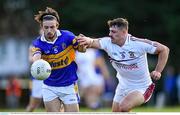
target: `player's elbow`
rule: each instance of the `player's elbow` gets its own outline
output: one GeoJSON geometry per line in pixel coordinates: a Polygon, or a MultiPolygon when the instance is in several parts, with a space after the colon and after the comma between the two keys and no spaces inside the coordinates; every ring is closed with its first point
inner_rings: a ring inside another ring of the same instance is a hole
{"type": "Polygon", "coordinates": [[[163,52],[167,55],[169,55],[170,50],[167,46],[163,45],[162,49],[162,53],[163,52]]]}
{"type": "Polygon", "coordinates": [[[166,46],[165,45],[165,50],[168,55],[169,55],[170,49],[166,46]]]}
{"type": "Polygon", "coordinates": [[[162,53],[168,55],[169,55],[169,53],[170,49],[166,46],[161,44],[157,47],[157,49],[155,53],[157,54],[161,54],[162,53]]]}

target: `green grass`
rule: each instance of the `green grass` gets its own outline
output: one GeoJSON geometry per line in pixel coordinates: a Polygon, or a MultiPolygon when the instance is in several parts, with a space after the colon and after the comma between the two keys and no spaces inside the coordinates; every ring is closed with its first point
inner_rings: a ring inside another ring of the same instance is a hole
{"type": "Polygon", "coordinates": [[[134,112],[180,112],[180,106],[171,106],[173,107],[169,107],[159,108],[160,109],[153,107],[141,107],[133,109],[134,112]]]}
{"type": "MultiPolygon", "coordinates": [[[[160,108],[159,109],[154,107],[139,107],[132,110],[132,112],[180,112],[180,106],[176,106],[172,107],[168,107],[160,108]]],[[[87,108],[80,108],[80,111],[83,112],[111,112],[111,108],[104,108],[94,111],[96,110],[91,110],[87,108]]]]}
{"type": "MultiPolygon", "coordinates": [[[[180,112],[180,106],[175,106],[171,107],[166,107],[159,109],[158,109],[154,107],[139,107],[132,110],[132,112],[180,112]]],[[[111,108],[102,108],[97,110],[93,110],[83,107],[81,107],[80,110],[80,112],[111,112],[111,108]]],[[[23,108],[19,109],[0,109],[0,112],[25,112],[25,109],[23,108]]],[[[35,112],[45,112],[45,110],[43,109],[39,109],[35,110],[35,112]]]]}

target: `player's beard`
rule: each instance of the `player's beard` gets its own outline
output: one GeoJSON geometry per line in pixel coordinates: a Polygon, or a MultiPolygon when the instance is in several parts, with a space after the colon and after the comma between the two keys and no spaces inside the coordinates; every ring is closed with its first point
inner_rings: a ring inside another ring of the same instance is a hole
{"type": "Polygon", "coordinates": [[[115,43],[114,39],[115,41],[114,37],[110,36],[111,38],[111,42],[114,43],[115,43]]]}
{"type": "Polygon", "coordinates": [[[46,36],[47,39],[50,40],[54,40],[56,36],[55,35],[57,34],[53,33],[55,34],[52,33],[48,33],[46,36]]]}

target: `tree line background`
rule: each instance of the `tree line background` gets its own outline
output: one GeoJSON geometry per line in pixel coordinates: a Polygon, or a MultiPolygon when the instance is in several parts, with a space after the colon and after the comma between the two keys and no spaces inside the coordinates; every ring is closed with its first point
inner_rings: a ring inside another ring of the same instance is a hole
{"type": "Polygon", "coordinates": [[[180,27],[180,5],[179,7],[180,1],[178,0],[151,0],[147,1],[141,0],[0,0],[0,36],[15,37],[18,39],[33,39],[38,33],[39,26],[33,19],[35,14],[40,10],[44,10],[48,6],[53,8],[57,10],[60,16],[60,28],[69,30],[73,32],[77,35],[80,33],[90,36],[98,37],[107,36],[109,29],[108,31],[107,20],[119,17],[127,18],[130,24],[129,27],[129,32],[133,35],[138,37],[147,38],[153,40],[158,41],[166,45],[170,48],[170,57],[168,63],[172,64],[178,68],[180,61],[180,49],[179,45],[180,41],[179,37],[180,27]]]}

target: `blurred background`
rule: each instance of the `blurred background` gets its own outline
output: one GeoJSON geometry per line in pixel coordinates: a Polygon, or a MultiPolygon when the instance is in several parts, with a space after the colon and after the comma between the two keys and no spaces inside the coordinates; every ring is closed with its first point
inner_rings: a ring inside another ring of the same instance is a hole
{"type": "MultiPolygon", "coordinates": [[[[180,27],[180,0],[153,0],[149,1],[139,0],[138,1],[132,0],[0,0],[0,75],[0,108],[12,108],[19,107],[24,108],[28,104],[29,96],[29,88],[28,83],[30,76],[28,57],[28,48],[32,40],[36,38],[39,32],[39,24],[34,21],[34,15],[38,13],[39,10],[44,10],[48,6],[53,8],[58,11],[60,18],[60,28],[69,30],[76,34],[82,33],[88,36],[99,37],[107,36],[109,31],[107,24],[107,20],[119,17],[127,18],[129,22],[129,33],[137,37],[145,38],[161,42],[170,48],[170,53],[168,62],[161,79],[157,84],[155,92],[150,102],[142,106],[153,106],[159,108],[167,106],[176,106],[180,105],[180,56],[180,46],[179,48],[180,41],[179,37],[180,27]],[[11,94],[11,89],[8,88],[10,84],[15,84],[14,88],[16,95],[18,101],[16,105],[11,105],[10,99],[6,98],[11,94]],[[11,80],[15,78],[15,81],[11,80]]],[[[115,77],[115,72],[108,60],[106,54],[102,52],[108,66],[108,69],[113,80],[114,85],[118,83],[115,77]]],[[[157,56],[148,56],[150,71],[154,68],[157,60],[157,56]]],[[[107,103],[106,106],[110,107],[112,105],[107,103]]],[[[114,89],[110,92],[114,94],[114,89]]],[[[103,100],[105,103],[106,99],[103,100]]]]}

